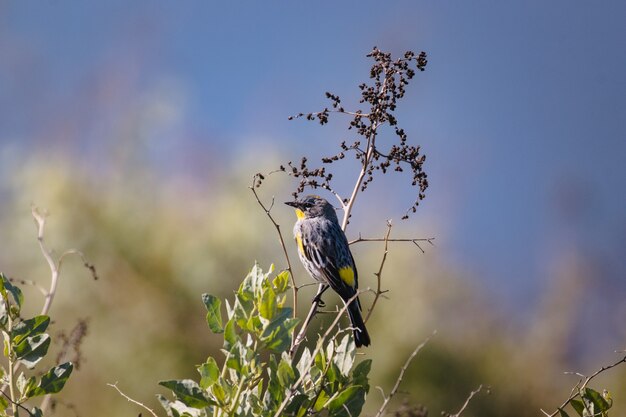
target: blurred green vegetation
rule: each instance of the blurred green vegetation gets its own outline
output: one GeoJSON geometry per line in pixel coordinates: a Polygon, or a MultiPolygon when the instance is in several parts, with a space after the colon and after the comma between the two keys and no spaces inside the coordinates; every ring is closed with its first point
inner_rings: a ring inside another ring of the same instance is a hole
{"type": "MultiPolygon", "coordinates": [[[[209,334],[200,295],[205,291],[223,298],[233,293],[256,260],[265,268],[274,262],[279,270],[285,266],[274,229],[247,189],[255,172],[275,167],[276,156],[269,151],[252,150],[235,158],[232,166],[214,154],[217,175],[202,183],[163,170],[160,163],[145,163],[145,147],[130,140],[115,142],[101,157],[98,168],[74,152],[1,150],[0,231],[3,247],[0,253],[0,270],[15,279],[30,279],[47,286],[49,272],[38,248],[30,207],[32,203],[49,211],[46,242],[58,254],[69,248],[79,248],[96,267],[100,280],[94,281],[78,259],[65,261],[56,299],[52,307],[50,333],[68,331],[81,319],[88,319],[88,334],[81,348],[81,362],[60,397],[57,415],[71,415],[70,404],[79,416],[135,415],[140,412],[105,384],[117,382],[128,395],[158,410],[155,392],[167,392],[156,384],[159,380],[197,376],[194,368],[210,355],[220,358],[220,340],[209,334]]],[[[478,394],[464,416],[537,416],[541,407],[551,411],[567,397],[577,378],[562,371],[592,372],[615,359],[608,351],[582,361],[571,355],[570,341],[582,331],[594,338],[593,330],[578,327],[578,307],[589,284],[576,275],[577,268],[565,266],[540,306],[524,320],[511,316],[473,276],[448,264],[436,247],[426,247],[424,255],[412,245],[392,244],[383,277],[386,299],[381,300],[368,324],[374,345],[361,351],[364,357],[372,358],[371,389],[365,415],[377,409],[382,400],[376,385],[388,393],[410,351],[435,330],[439,331],[410,366],[391,411],[404,403],[427,406],[431,415],[459,410],[468,394],[480,384],[491,386],[491,395],[478,394]]],[[[275,214],[283,228],[299,283],[309,282],[296,257],[291,240],[292,212],[278,203],[290,199],[288,179],[276,176],[264,184],[260,194],[269,201],[276,194],[275,214]]],[[[373,277],[382,256],[382,244],[359,243],[354,249],[363,288],[376,285],[373,277]]],[[[614,416],[626,413],[626,367],[621,367],[596,379],[592,387],[612,390],[615,401],[614,416]]],[[[41,295],[33,288],[26,288],[27,310],[38,311],[41,295]]],[[[370,232],[384,232],[384,219],[373,220],[365,207],[358,214],[369,216],[370,232]]],[[[306,312],[315,287],[301,291],[301,314],[306,312]]],[[[361,229],[357,219],[348,234],[353,237],[361,229]]],[[[326,319],[320,316],[310,329],[315,332],[326,319]]],[[[370,293],[362,298],[366,309],[371,303],[370,293]]],[[[329,295],[325,301],[331,307],[336,300],[329,295]]]]}

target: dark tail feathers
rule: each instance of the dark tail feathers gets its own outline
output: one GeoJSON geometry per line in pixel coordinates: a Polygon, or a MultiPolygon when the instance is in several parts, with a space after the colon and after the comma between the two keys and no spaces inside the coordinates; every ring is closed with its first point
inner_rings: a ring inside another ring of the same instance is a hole
{"type": "Polygon", "coordinates": [[[356,347],[369,346],[371,342],[370,337],[364,324],[361,312],[359,305],[358,300],[354,300],[348,307],[348,312],[352,327],[354,328],[354,333],[355,343],[356,347]]]}

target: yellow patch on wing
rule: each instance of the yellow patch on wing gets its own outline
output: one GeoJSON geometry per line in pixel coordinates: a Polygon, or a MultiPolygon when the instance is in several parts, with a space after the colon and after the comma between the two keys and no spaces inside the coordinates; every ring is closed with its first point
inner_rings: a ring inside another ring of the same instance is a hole
{"type": "Polygon", "coordinates": [[[305,218],[305,214],[302,210],[298,209],[295,209],[297,218],[299,220],[301,220],[305,218]]]}
{"type": "Polygon", "coordinates": [[[351,287],[354,287],[355,282],[354,271],[352,267],[348,266],[349,267],[344,267],[339,269],[339,275],[342,281],[346,284],[351,287]]]}
{"type": "Polygon", "coordinates": [[[302,239],[300,234],[299,232],[296,236],[296,240],[300,253],[302,253],[304,254],[305,252],[302,239]]]}

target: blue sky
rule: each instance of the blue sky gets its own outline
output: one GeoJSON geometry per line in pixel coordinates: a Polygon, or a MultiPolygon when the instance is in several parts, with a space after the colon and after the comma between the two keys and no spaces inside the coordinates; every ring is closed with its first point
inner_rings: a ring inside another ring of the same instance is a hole
{"type": "Polygon", "coordinates": [[[398,54],[408,49],[429,53],[427,72],[418,74],[398,114],[401,125],[428,155],[427,166],[431,185],[417,219],[439,218],[446,225],[439,244],[451,261],[481,276],[493,289],[517,304],[539,291],[550,277],[552,260],[573,249],[607,267],[607,280],[625,285],[626,199],[623,182],[626,177],[626,2],[540,1],[512,2],[480,1],[299,2],[115,1],[83,1],[3,2],[0,8],[0,145],[53,146],[59,140],[43,134],[63,122],[66,129],[81,130],[76,145],[88,154],[114,129],[121,111],[116,105],[152,94],[164,94],[178,110],[171,125],[158,132],[175,145],[164,147],[166,156],[175,148],[228,147],[262,146],[267,142],[296,156],[308,142],[322,136],[342,135],[342,124],[323,129],[304,123],[287,121],[287,115],[324,107],[323,93],[328,90],[353,100],[370,64],[364,56],[375,45],[398,54]],[[112,105],[101,104],[105,95],[113,95],[112,105]],[[91,99],[94,103],[76,108],[74,103],[91,99]]]}

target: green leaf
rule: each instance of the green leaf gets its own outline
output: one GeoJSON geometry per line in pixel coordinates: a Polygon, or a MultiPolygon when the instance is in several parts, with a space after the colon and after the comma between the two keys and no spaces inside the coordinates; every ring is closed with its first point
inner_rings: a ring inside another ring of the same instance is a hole
{"type": "Polygon", "coordinates": [[[202,299],[207,309],[206,321],[210,329],[213,333],[219,334],[223,332],[221,310],[221,300],[214,296],[209,294],[203,294],[202,299]]]}
{"type": "Polygon", "coordinates": [[[206,362],[198,367],[198,371],[201,375],[200,386],[202,389],[206,389],[212,385],[216,382],[219,376],[219,368],[214,358],[209,357],[206,362]]]}
{"type": "Polygon", "coordinates": [[[272,289],[269,288],[263,292],[261,302],[259,308],[259,312],[262,317],[268,320],[272,320],[276,314],[277,310],[276,299],[276,295],[272,289]]]}
{"type": "Polygon", "coordinates": [[[51,341],[48,334],[40,334],[28,337],[13,348],[18,359],[29,369],[33,369],[36,364],[46,355],[51,341]]]}
{"type": "Polygon", "coordinates": [[[277,294],[280,294],[284,292],[288,289],[289,281],[289,273],[287,270],[283,271],[275,277],[272,283],[277,294]]]}
{"type": "Polygon", "coordinates": [[[317,399],[314,405],[313,406],[314,411],[316,412],[320,412],[324,407],[328,401],[329,401],[330,397],[326,391],[322,389],[319,394],[317,399]]]}
{"type": "Polygon", "coordinates": [[[360,415],[365,399],[365,392],[361,386],[350,386],[329,402],[328,407],[331,416],[343,417],[356,416],[360,415]]]}
{"type": "Polygon", "coordinates": [[[158,384],[172,390],[176,397],[186,405],[193,408],[202,408],[207,407],[213,404],[204,394],[202,390],[195,381],[189,379],[177,380],[160,381],[158,384]]]}
{"type": "Polygon", "coordinates": [[[165,410],[168,417],[178,417],[178,415],[175,415],[171,407],[171,402],[165,397],[163,395],[157,394],[156,396],[158,400],[161,405],[165,410]]]}
{"type": "Polygon", "coordinates": [[[25,391],[24,389],[26,385],[27,380],[23,372],[21,372],[16,381],[16,385],[19,391],[19,392],[23,394],[25,391]]]}
{"type": "Polygon", "coordinates": [[[327,380],[331,383],[338,381],[339,377],[341,374],[334,362],[330,362],[328,366],[328,370],[326,374],[327,380]]]}
{"type": "Polygon", "coordinates": [[[372,360],[370,359],[366,359],[361,362],[354,368],[353,373],[353,378],[357,379],[358,378],[367,378],[369,373],[371,369],[372,360]]]}
{"type": "Polygon", "coordinates": [[[227,323],[224,329],[224,348],[229,351],[232,347],[234,345],[239,341],[239,337],[235,329],[235,323],[234,319],[230,319],[227,323]]]}
{"type": "Polygon", "coordinates": [[[583,398],[587,399],[593,403],[594,407],[594,412],[604,412],[609,410],[611,406],[600,393],[590,388],[586,388],[583,394],[583,398]]]}
{"type": "Polygon", "coordinates": [[[42,410],[37,407],[33,407],[28,413],[29,413],[30,417],[43,417],[43,413],[42,410]]]}
{"type": "Polygon", "coordinates": [[[73,365],[70,361],[52,368],[42,376],[37,386],[32,386],[27,390],[26,395],[28,398],[36,396],[57,393],[62,390],[73,370],[73,365]]]}
{"type": "Polygon", "coordinates": [[[356,351],[356,347],[353,338],[351,334],[346,334],[343,338],[339,345],[335,349],[335,355],[333,361],[343,376],[348,376],[352,368],[355,358],[356,351]]]}
{"type": "Polygon", "coordinates": [[[168,417],[206,417],[206,413],[202,410],[189,407],[180,401],[170,401],[162,395],[157,395],[157,398],[165,410],[168,417]]]}
{"type": "Polygon", "coordinates": [[[49,316],[44,315],[40,315],[27,320],[22,321],[14,326],[11,332],[13,343],[14,345],[18,345],[26,338],[30,336],[35,336],[44,333],[48,326],[50,322],[49,316]]]}
{"type": "Polygon", "coordinates": [[[223,387],[219,384],[214,384],[210,389],[213,394],[214,397],[220,405],[225,405],[226,403],[226,393],[223,387]]]}
{"type": "Polygon", "coordinates": [[[269,378],[267,390],[265,396],[266,400],[266,404],[277,404],[283,401],[285,394],[285,388],[280,384],[277,373],[278,373],[278,364],[276,361],[276,355],[270,355],[269,361],[267,365],[267,371],[270,378],[269,378]]]}
{"type": "Polygon", "coordinates": [[[291,345],[291,337],[293,330],[297,325],[299,321],[296,319],[291,318],[292,311],[291,308],[283,308],[278,311],[276,315],[269,323],[265,323],[264,328],[259,338],[265,343],[265,347],[271,350],[281,352],[286,350],[291,345]]]}
{"type": "Polygon", "coordinates": [[[354,385],[359,385],[363,387],[366,392],[369,392],[369,384],[368,375],[371,369],[372,359],[366,359],[359,363],[354,369],[352,373],[352,377],[354,385]]]}
{"type": "Polygon", "coordinates": [[[570,403],[574,409],[578,414],[581,417],[583,417],[584,410],[585,408],[583,403],[581,400],[573,399],[570,402],[570,403]]]}
{"type": "Polygon", "coordinates": [[[285,387],[288,387],[295,381],[296,377],[294,370],[290,364],[286,360],[282,359],[278,366],[277,376],[279,383],[285,387]]]}
{"type": "Polygon", "coordinates": [[[2,282],[2,286],[0,287],[0,291],[6,299],[7,292],[11,294],[15,304],[17,305],[18,309],[22,306],[24,298],[21,290],[16,286],[14,286],[4,274],[0,273],[0,278],[2,282]]]}
{"type": "Polygon", "coordinates": [[[36,379],[33,375],[27,379],[22,371],[16,380],[16,385],[19,391],[23,398],[28,398],[26,393],[31,392],[37,385],[36,379]]]}
{"type": "Polygon", "coordinates": [[[242,374],[243,368],[242,370],[244,360],[242,358],[245,354],[245,348],[242,344],[241,341],[237,341],[231,348],[228,353],[226,364],[227,367],[236,371],[238,375],[242,374]]]}
{"type": "Polygon", "coordinates": [[[305,415],[309,405],[308,396],[304,394],[299,394],[294,396],[290,399],[289,403],[285,409],[284,415],[297,416],[301,416],[305,415]]]}
{"type": "Polygon", "coordinates": [[[239,295],[236,295],[233,308],[235,313],[235,317],[242,320],[247,320],[254,307],[254,303],[250,300],[246,300],[239,295]]]}
{"type": "Polygon", "coordinates": [[[564,410],[560,409],[559,410],[559,416],[562,417],[569,417],[569,416],[564,410]]]}

